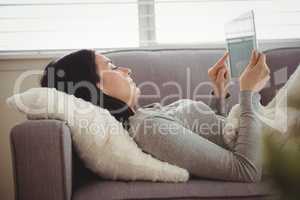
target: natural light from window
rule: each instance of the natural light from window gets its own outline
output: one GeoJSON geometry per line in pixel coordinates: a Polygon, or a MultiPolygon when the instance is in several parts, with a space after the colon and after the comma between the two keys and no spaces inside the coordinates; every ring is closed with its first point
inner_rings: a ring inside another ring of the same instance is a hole
{"type": "Polygon", "coordinates": [[[87,48],[109,49],[139,47],[141,43],[141,29],[146,30],[150,27],[142,27],[139,21],[144,17],[152,18],[154,23],[151,34],[154,39],[154,45],[179,44],[223,43],[225,39],[224,32],[224,24],[243,13],[253,9],[255,13],[257,36],[258,40],[275,40],[300,39],[300,0],[179,0],[90,0],[0,0],[0,51],[53,50],[87,48]],[[137,4],[146,2],[154,5],[154,12],[151,16],[142,12],[137,4]]]}
{"type": "MultiPolygon", "coordinates": [[[[83,0],[76,2],[82,2],[79,4],[75,4],[75,1],[59,1],[62,2],[72,2],[73,4],[60,4],[54,1],[30,1],[22,0],[23,3],[32,3],[32,5],[22,5],[20,1],[16,1],[17,5],[7,6],[0,6],[0,17],[1,22],[0,39],[0,50],[26,50],[49,49],[65,49],[88,48],[106,48],[129,47],[134,47],[138,46],[138,14],[136,1],[128,4],[120,3],[97,3],[85,4],[83,0]],[[52,3],[49,5],[35,4],[39,2],[46,3],[52,3]]],[[[12,0],[8,2],[12,5],[12,0]]]]}
{"type": "Polygon", "coordinates": [[[300,38],[300,8],[298,0],[292,10],[288,7],[283,7],[278,2],[270,0],[234,1],[200,1],[196,2],[191,1],[183,2],[169,1],[169,2],[157,0],[156,7],[156,21],[157,39],[158,43],[192,43],[221,42],[225,40],[224,29],[224,24],[243,13],[253,9],[255,14],[256,29],[258,39],[266,40],[267,39],[281,39],[300,38]]]}

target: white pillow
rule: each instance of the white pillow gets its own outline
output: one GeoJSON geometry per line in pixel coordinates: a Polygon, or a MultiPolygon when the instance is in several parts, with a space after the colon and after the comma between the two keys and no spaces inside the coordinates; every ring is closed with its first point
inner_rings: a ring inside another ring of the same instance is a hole
{"type": "Polygon", "coordinates": [[[72,139],[78,152],[80,157],[88,168],[102,177],[111,179],[134,180],[144,180],[174,182],[183,182],[188,180],[189,176],[187,170],[178,167],[156,159],[150,155],[143,152],[137,145],[118,121],[105,109],[101,108],[74,96],[49,88],[32,88],[23,93],[15,95],[7,99],[7,104],[14,108],[22,113],[26,114],[29,119],[57,119],[66,121],[72,132],[72,139]]]}

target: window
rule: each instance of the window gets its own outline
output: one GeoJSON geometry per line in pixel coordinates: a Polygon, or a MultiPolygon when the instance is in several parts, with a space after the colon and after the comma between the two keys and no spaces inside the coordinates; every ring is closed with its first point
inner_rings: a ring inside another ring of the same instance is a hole
{"type": "Polygon", "coordinates": [[[300,3],[296,0],[0,0],[0,52],[36,50],[59,50],[85,48],[109,49],[161,45],[167,44],[224,42],[224,24],[233,18],[251,9],[255,10],[255,19],[258,39],[265,40],[300,39],[300,3]]]}
{"type": "Polygon", "coordinates": [[[89,2],[88,0],[21,0],[7,0],[7,4],[1,3],[0,8],[0,50],[41,50],[64,49],[89,48],[95,48],[99,47],[103,48],[132,47],[138,46],[138,18],[137,1],[101,1],[97,0],[89,2]]]}
{"type": "Polygon", "coordinates": [[[225,40],[224,35],[224,24],[230,20],[252,9],[254,9],[257,35],[257,38],[261,40],[272,39],[289,39],[300,38],[300,4],[298,0],[222,0],[200,0],[196,1],[164,0],[156,0],[155,8],[157,43],[182,43],[221,42],[225,40]]]}

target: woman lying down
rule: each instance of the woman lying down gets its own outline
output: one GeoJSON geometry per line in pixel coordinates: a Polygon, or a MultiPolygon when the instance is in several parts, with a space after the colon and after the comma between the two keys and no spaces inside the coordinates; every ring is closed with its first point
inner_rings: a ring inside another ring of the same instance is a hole
{"type": "Polygon", "coordinates": [[[214,86],[214,96],[210,107],[200,101],[181,99],[166,106],[156,103],[137,108],[137,101],[141,92],[130,76],[131,72],[129,68],[114,65],[109,58],[92,50],[79,50],[51,62],[46,67],[44,75],[41,80],[41,87],[54,87],[59,90],[71,94],[109,110],[112,115],[123,124],[141,149],[159,159],[186,169],[194,176],[234,181],[255,182],[261,180],[262,168],[260,129],[261,125],[254,113],[252,105],[259,103],[261,97],[258,93],[264,86],[269,78],[269,69],[266,63],[264,54],[253,51],[248,65],[240,77],[240,92],[239,96],[240,106],[240,114],[238,135],[234,146],[227,145],[224,139],[225,114],[224,103],[228,99],[227,86],[229,79],[226,63],[228,52],[219,61],[208,70],[208,75],[214,86]],[[70,85],[76,86],[70,90],[70,85]]]}

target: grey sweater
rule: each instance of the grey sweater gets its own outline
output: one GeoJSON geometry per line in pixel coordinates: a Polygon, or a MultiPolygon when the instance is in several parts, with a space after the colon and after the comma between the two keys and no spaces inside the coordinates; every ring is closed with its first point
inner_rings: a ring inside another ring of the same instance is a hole
{"type": "Polygon", "coordinates": [[[227,113],[226,104],[226,100],[212,97],[210,107],[202,102],[186,99],[182,99],[168,105],[163,106],[158,103],[153,103],[138,109],[134,115],[129,118],[130,127],[129,132],[141,149],[159,159],[186,169],[194,176],[232,181],[253,182],[258,182],[261,178],[262,170],[261,139],[259,134],[261,125],[255,115],[252,107],[260,101],[260,94],[247,91],[242,91],[240,94],[240,105],[241,109],[240,122],[240,126],[237,140],[235,146],[231,148],[225,144],[223,137],[223,128],[226,122],[224,115],[227,113]]]}

